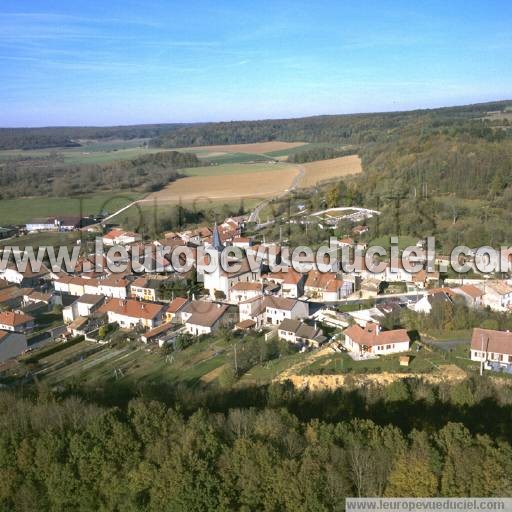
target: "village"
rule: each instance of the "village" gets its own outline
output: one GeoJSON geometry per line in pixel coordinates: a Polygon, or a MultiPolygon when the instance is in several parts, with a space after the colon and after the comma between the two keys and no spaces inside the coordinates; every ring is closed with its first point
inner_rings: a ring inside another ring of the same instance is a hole
{"type": "MultiPolygon", "coordinates": [[[[281,247],[278,241],[259,241],[257,235],[247,236],[248,216],[228,217],[222,223],[176,232],[167,232],[158,240],[143,240],[142,235],[113,226],[106,228],[100,236],[104,247],[122,247],[130,254],[136,249],[155,256],[131,264],[124,273],[112,273],[107,269],[91,272],[94,254],[82,255],[73,272],[56,271],[44,265],[37,273],[29,269],[22,273],[11,263],[0,269],[0,363],[9,368],[22,355],[47,345],[81,339],[102,345],[124,336],[143,346],[174,349],[182,344],[183,337],[201,340],[220,332],[236,331],[243,341],[245,333],[256,332],[266,340],[276,339],[288,344],[299,353],[322,350],[345,354],[355,361],[370,361],[396,354],[400,367],[407,368],[421,347],[421,334],[387,320],[407,309],[422,318],[438,314],[446,306],[461,304],[471,310],[496,312],[505,315],[512,307],[512,283],[507,275],[498,276],[480,275],[474,265],[472,278],[442,279],[440,271],[428,271],[422,253],[425,241],[419,240],[415,254],[401,256],[426,267],[415,273],[385,265],[385,269],[376,273],[363,266],[347,273],[337,268],[322,273],[317,269],[300,272],[291,268],[276,273],[270,270],[268,256],[259,259],[257,269],[248,265],[247,256],[263,253],[280,256],[281,247]],[[163,271],[157,273],[157,247],[189,248],[193,255],[201,248],[220,253],[227,247],[238,247],[243,255],[237,272],[226,272],[220,267],[206,273],[195,260],[189,262],[191,270],[184,274],[177,274],[169,261],[163,260],[163,271]]],[[[479,325],[473,329],[471,344],[467,344],[466,359],[480,364],[481,369],[512,373],[512,333],[479,325]]],[[[344,237],[336,241],[337,246],[352,249],[365,246],[366,225],[358,224],[344,237]]],[[[27,225],[27,231],[82,229],[87,224],[76,220],[63,228],[65,220],[52,219],[27,225]]],[[[441,256],[436,263],[444,263],[441,256]]]]}

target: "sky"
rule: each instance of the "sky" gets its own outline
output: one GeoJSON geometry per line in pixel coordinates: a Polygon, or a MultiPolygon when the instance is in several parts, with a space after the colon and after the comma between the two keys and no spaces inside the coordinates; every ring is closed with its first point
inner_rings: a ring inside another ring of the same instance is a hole
{"type": "Polygon", "coordinates": [[[0,4],[0,126],[104,125],[276,118],[437,107],[512,98],[512,1],[357,0],[312,1],[152,0],[3,0],[0,4]]]}

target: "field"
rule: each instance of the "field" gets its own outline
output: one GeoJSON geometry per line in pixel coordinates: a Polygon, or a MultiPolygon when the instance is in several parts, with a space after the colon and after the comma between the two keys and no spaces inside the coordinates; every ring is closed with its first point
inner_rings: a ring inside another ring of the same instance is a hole
{"type": "Polygon", "coordinates": [[[180,179],[172,183],[162,190],[148,196],[148,201],[156,201],[160,203],[192,202],[200,198],[216,201],[223,200],[231,200],[242,197],[249,198],[270,197],[281,193],[290,188],[299,171],[297,167],[289,164],[263,164],[264,168],[259,164],[239,164],[241,165],[226,166],[212,167],[205,168],[206,175],[201,167],[193,170],[195,175],[180,179]]]}
{"type": "Polygon", "coordinates": [[[333,159],[324,160],[302,164],[305,170],[305,177],[300,181],[300,186],[304,188],[313,186],[317,183],[323,181],[361,173],[362,172],[361,161],[357,154],[333,159]]]}
{"type": "Polygon", "coordinates": [[[142,197],[142,195],[132,192],[106,192],[80,198],[58,197],[45,197],[23,198],[3,200],[0,201],[0,225],[18,224],[22,224],[34,218],[61,215],[71,216],[78,215],[87,216],[93,214],[97,214],[104,210],[111,213],[116,211],[125,205],[133,201],[142,197]]]}
{"type": "Polygon", "coordinates": [[[213,156],[218,156],[223,153],[238,153],[261,154],[267,154],[278,151],[287,151],[307,144],[303,142],[292,142],[270,141],[268,142],[241,144],[224,145],[202,146],[183,148],[175,148],[179,151],[187,151],[194,152],[202,157],[213,156]]]}

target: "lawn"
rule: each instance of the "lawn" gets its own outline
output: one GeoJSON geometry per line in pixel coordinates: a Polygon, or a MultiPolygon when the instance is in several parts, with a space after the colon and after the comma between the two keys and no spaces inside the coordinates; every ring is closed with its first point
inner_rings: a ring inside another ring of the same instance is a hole
{"type": "MultiPolygon", "coordinates": [[[[384,235],[379,237],[372,240],[369,244],[369,246],[378,246],[383,247],[390,255],[390,250],[391,244],[390,237],[395,235],[384,235]]],[[[414,237],[408,236],[398,236],[398,246],[401,251],[410,246],[416,246],[418,239],[414,237]]]]}
{"type": "Polygon", "coordinates": [[[90,196],[80,197],[40,197],[0,200],[0,225],[23,224],[34,218],[62,215],[71,216],[77,215],[86,216],[93,214],[98,214],[103,211],[108,212],[114,212],[129,203],[142,197],[142,194],[130,191],[124,192],[110,191],[112,192],[101,192],[90,196]]]}
{"type": "Polygon", "coordinates": [[[86,236],[84,232],[78,232],[47,232],[35,233],[0,241],[0,247],[11,246],[23,249],[26,247],[31,247],[36,248],[42,246],[50,246],[54,247],[67,246],[69,247],[75,245],[77,240],[86,236]]]}
{"type": "Polygon", "coordinates": [[[319,358],[310,365],[303,369],[301,373],[305,375],[326,374],[357,373],[373,373],[388,372],[395,373],[400,372],[409,373],[427,373],[434,370],[440,365],[452,362],[449,354],[441,353],[423,348],[417,353],[415,349],[415,344],[412,350],[406,354],[412,356],[408,367],[400,366],[399,361],[400,354],[386,356],[382,356],[377,359],[372,359],[361,361],[355,361],[346,353],[335,353],[319,358]]]}

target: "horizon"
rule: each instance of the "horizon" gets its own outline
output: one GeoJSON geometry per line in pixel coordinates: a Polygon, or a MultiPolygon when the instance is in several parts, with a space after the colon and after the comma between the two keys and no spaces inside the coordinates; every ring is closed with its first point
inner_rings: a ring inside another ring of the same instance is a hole
{"type": "Polygon", "coordinates": [[[243,119],[223,119],[216,121],[197,121],[185,122],[166,121],[146,123],[120,124],[112,124],[82,125],[78,124],[60,125],[15,126],[0,126],[0,130],[19,129],[19,130],[28,129],[71,128],[97,128],[120,127],[145,126],[162,125],[172,125],[177,124],[185,126],[189,125],[240,122],[258,122],[301,119],[319,117],[355,116],[364,115],[376,115],[398,113],[429,111],[471,106],[472,105],[480,105],[512,102],[512,98],[504,98],[502,99],[491,99],[487,101],[464,104],[455,104],[418,108],[375,111],[363,111],[339,113],[323,113],[304,116],[279,117],[243,119]]]}
{"type": "Polygon", "coordinates": [[[504,1],[465,3],[459,0],[446,5],[439,1],[413,6],[404,1],[372,3],[364,6],[326,1],[319,5],[288,1],[232,4],[225,0],[213,5],[203,1],[187,6],[177,2],[112,1],[105,5],[95,0],[84,5],[30,0],[0,11],[0,59],[4,76],[0,86],[0,127],[99,126],[126,126],[144,124],[185,123],[297,118],[313,116],[407,111],[486,102],[512,96],[512,69],[506,66],[512,47],[512,37],[508,24],[512,14],[512,5],[504,1]]]}

